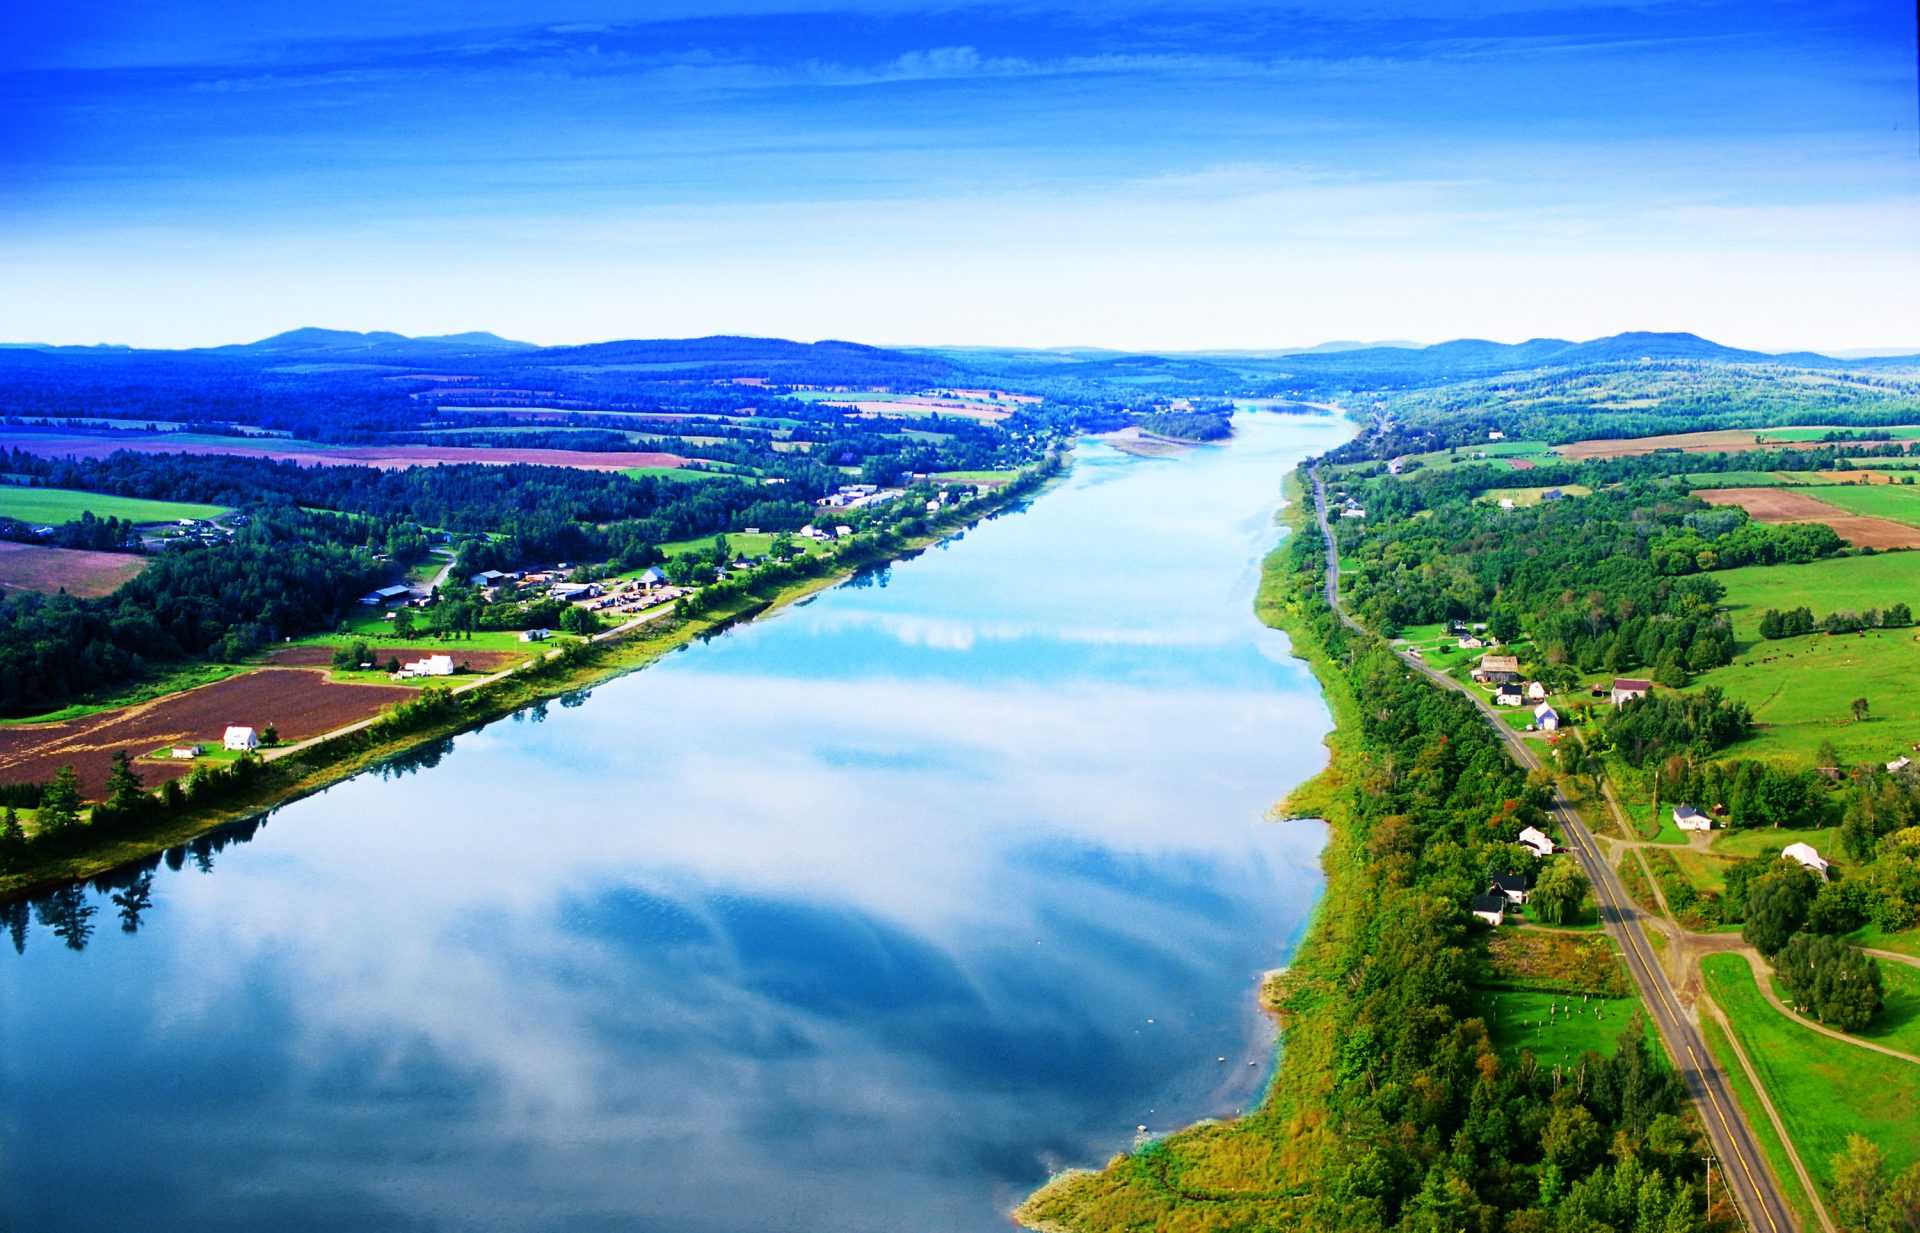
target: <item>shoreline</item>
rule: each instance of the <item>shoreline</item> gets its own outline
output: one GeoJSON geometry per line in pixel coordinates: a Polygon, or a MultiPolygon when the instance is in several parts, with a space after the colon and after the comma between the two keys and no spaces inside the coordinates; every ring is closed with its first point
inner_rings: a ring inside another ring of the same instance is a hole
{"type": "Polygon", "coordinates": [[[980,499],[982,503],[890,550],[873,546],[835,560],[825,572],[762,590],[751,587],[696,616],[682,617],[677,611],[611,631],[520,668],[476,679],[445,694],[455,713],[414,728],[380,736],[376,730],[392,718],[389,712],[305,741],[261,762],[263,779],[258,789],[227,802],[178,811],[135,834],[105,834],[73,851],[48,853],[0,876],[0,904],[31,897],[114,873],[210,833],[257,818],[431,744],[446,741],[527,707],[645,669],[666,655],[829,590],[864,570],[914,557],[1048,491],[1071,466],[1072,451],[1059,453],[1060,467],[1050,474],[1032,472],[980,499]]]}

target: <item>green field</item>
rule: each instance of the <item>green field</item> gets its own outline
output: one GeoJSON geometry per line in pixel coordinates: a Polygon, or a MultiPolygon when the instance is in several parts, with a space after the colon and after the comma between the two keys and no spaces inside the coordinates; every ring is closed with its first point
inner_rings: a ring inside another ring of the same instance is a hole
{"type": "Polygon", "coordinates": [[[623,469],[620,473],[632,478],[656,478],[687,482],[694,482],[721,478],[718,474],[708,471],[689,470],[684,468],[660,467],[636,467],[623,469]]]}
{"type": "Polygon", "coordinates": [[[1885,518],[1911,526],[1920,527],[1920,485],[1846,484],[1823,487],[1817,498],[1855,514],[1885,518]]]}
{"type": "Polygon", "coordinates": [[[1876,925],[1870,924],[1846,936],[1847,940],[1864,947],[1881,949],[1920,958],[1920,927],[1895,933],[1888,933],[1876,925]]]}
{"type": "Polygon", "coordinates": [[[1708,489],[1738,487],[1785,487],[1789,483],[1776,472],[1741,470],[1721,472],[1691,473],[1680,477],[1689,489],[1708,489]]]}
{"type": "Polygon", "coordinates": [[[1720,686],[1729,697],[1746,702],[1755,717],[1755,735],[1732,748],[1731,756],[1790,759],[1807,765],[1816,762],[1822,741],[1831,741],[1845,766],[1862,761],[1888,761],[1906,752],[1920,737],[1920,632],[1910,629],[1869,631],[1854,635],[1805,637],[1761,644],[1743,651],[1733,664],[1699,676],[1697,684],[1720,686]],[[1856,696],[1869,700],[1870,720],[1855,723],[1849,706],[1856,696]]]}
{"type": "Polygon", "coordinates": [[[950,471],[933,473],[933,479],[941,482],[969,484],[988,484],[995,485],[1010,482],[1018,477],[1019,472],[1015,470],[973,470],[969,471],[950,471]]]}
{"type": "Polygon", "coordinates": [[[1895,440],[1908,440],[1920,438],[1920,426],[1895,426],[1883,429],[1877,427],[1870,430],[1845,426],[1800,426],[1796,427],[1766,428],[1756,430],[1756,435],[1776,440],[1817,442],[1825,435],[1832,432],[1885,431],[1895,440]]]}
{"type": "MultiPolygon", "coordinates": [[[[1743,642],[1757,641],[1759,620],[1767,608],[1787,609],[1805,604],[1818,617],[1837,609],[1883,608],[1901,599],[1920,610],[1920,552],[1889,552],[1866,556],[1843,556],[1800,565],[1752,566],[1715,572],[1710,576],[1727,587],[1726,604],[1734,622],[1736,637],[1743,642]]],[[[1819,499],[1832,501],[1832,490],[1824,490],[1819,499]]]]}
{"type": "MultiPolygon", "coordinates": [[[[1517,507],[1529,507],[1539,504],[1543,494],[1556,486],[1535,486],[1488,489],[1475,499],[1496,504],[1503,499],[1512,499],[1517,507]]],[[[1583,497],[1591,495],[1591,489],[1585,485],[1569,484],[1557,486],[1566,497],[1583,497]]]]}
{"type": "MultiPolygon", "coordinates": [[[[755,557],[768,554],[776,536],[770,533],[723,532],[730,552],[736,557],[740,556],[755,557]]],[[[658,546],[665,555],[674,556],[693,554],[705,554],[711,551],[720,536],[706,536],[690,540],[664,543],[658,546]]],[[[808,552],[816,555],[825,550],[819,541],[795,537],[795,542],[805,546],[808,552]]],[[[833,511],[823,511],[822,526],[828,529],[834,524],[830,515],[833,511]]]]}
{"type": "Polygon", "coordinates": [[[1510,1056],[1517,1056],[1522,1049],[1530,1050],[1546,1065],[1574,1062],[1589,1049],[1608,1056],[1616,1050],[1618,1037],[1639,1005],[1638,999],[1511,989],[1482,989],[1475,992],[1477,1012],[1487,1021],[1493,1045],[1510,1056]]]}
{"type": "Polygon", "coordinates": [[[183,519],[212,519],[229,511],[224,506],[139,499],[73,490],[0,485],[0,515],[31,523],[56,524],[79,520],[84,512],[90,511],[98,518],[116,517],[137,523],[177,521],[183,519]]]}
{"type": "Polygon", "coordinates": [[[1831,1193],[1831,1158],[1844,1149],[1848,1134],[1861,1133],[1882,1149],[1893,1172],[1920,1161],[1920,1121],[1913,1116],[1915,1101],[1920,1098],[1920,1067],[1808,1031],[1764,1002],[1742,955],[1720,954],[1704,957],[1702,967],[1709,992],[1728,1017],[1810,1172],[1825,1192],[1831,1193]]]}

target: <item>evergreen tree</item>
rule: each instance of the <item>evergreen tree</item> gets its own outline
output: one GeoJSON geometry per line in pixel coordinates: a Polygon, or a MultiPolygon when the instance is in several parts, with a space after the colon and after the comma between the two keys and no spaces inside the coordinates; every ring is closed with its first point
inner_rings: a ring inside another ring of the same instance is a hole
{"type": "Polygon", "coordinates": [[[44,791],[38,817],[42,834],[60,835],[78,825],[82,799],[77,775],[71,766],[61,766],[44,791]]]}

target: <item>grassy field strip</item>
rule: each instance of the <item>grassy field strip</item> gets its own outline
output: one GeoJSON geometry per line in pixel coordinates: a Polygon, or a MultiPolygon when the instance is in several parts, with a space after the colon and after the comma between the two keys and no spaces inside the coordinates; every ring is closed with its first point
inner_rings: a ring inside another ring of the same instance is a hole
{"type": "Polygon", "coordinates": [[[98,518],[114,517],[138,523],[159,522],[176,522],[182,519],[211,519],[228,512],[226,507],[194,503],[148,500],[58,488],[34,488],[0,484],[0,515],[32,523],[57,524],[79,520],[85,512],[91,512],[98,518]]]}
{"type": "Polygon", "coordinates": [[[1824,1198],[1832,1182],[1830,1158],[1844,1150],[1848,1134],[1861,1132],[1881,1148],[1894,1172],[1920,1161],[1920,1133],[1916,1133],[1913,1112],[1920,1095],[1920,1068],[1807,1030],[1778,1012],[1764,1000],[1743,955],[1706,955],[1700,966],[1710,995],[1728,1017],[1735,1038],[1753,1064],[1754,1073],[1779,1110],[1789,1140],[1797,1146],[1824,1198]]]}
{"type": "Polygon", "coordinates": [[[1848,484],[1823,488],[1819,495],[1821,500],[1855,514],[1885,518],[1911,526],[1920,527],[1920,486],[1864,484],[1848,484]]]}
{"type": "Polygon", "coordinates": [[[1787,1137],[1777,1110],[1758,1087],[1752,1064],[1731,1034],[1725,1015],[1711,999],[1703,998],[1700,1004],[1705,1013],[1699,1018],[1703,1039],[1720,1064],[1777,1181],[1785,1197],[1806,1229],[1818,1225],[1828,1233],[1836,1231],[1814,1182],[1787,1137]],[[1785,1183],[1788,1177],[1796,1179],[1795,1185],[1785,1183]]]}
{"type": "Polygon", "coordinates": [[[1884,1009],[1858,1036],[1911,1054],[1920,1054],[1920,969],[1897,961],[1882,959],[1880,963],[1885,1002],[1884,1009]]]}

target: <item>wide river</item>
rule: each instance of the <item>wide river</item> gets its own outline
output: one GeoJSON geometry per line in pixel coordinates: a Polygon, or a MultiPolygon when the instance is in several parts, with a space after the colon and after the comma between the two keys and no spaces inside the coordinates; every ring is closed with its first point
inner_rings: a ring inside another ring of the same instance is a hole
{"type": "Polygon", "coordinates": [[[1256,1008],[1258,975],[1287,961],[1319,892],[1319,824],[1270,821],[1271,806],[1322,765],[1329,719],[1312,676],[1251,608],[1286,470],[1349,435],[1338,419],[1243,413],[1233,445],[1149,460],[1087,443],[1061,486],[952,542],[576,697],[525,712],[278,810],[264,824],[172,852],[148,872],[39,902],[0,952],[0,1228],[170,1230],[605,1229],[727,1233],[1006,1230],[1009,1210],[1053,1168],[1097,1165],[1135,1139],[1253,1103],[1272,1068],[1273,1029],[1256,1008]]]}

